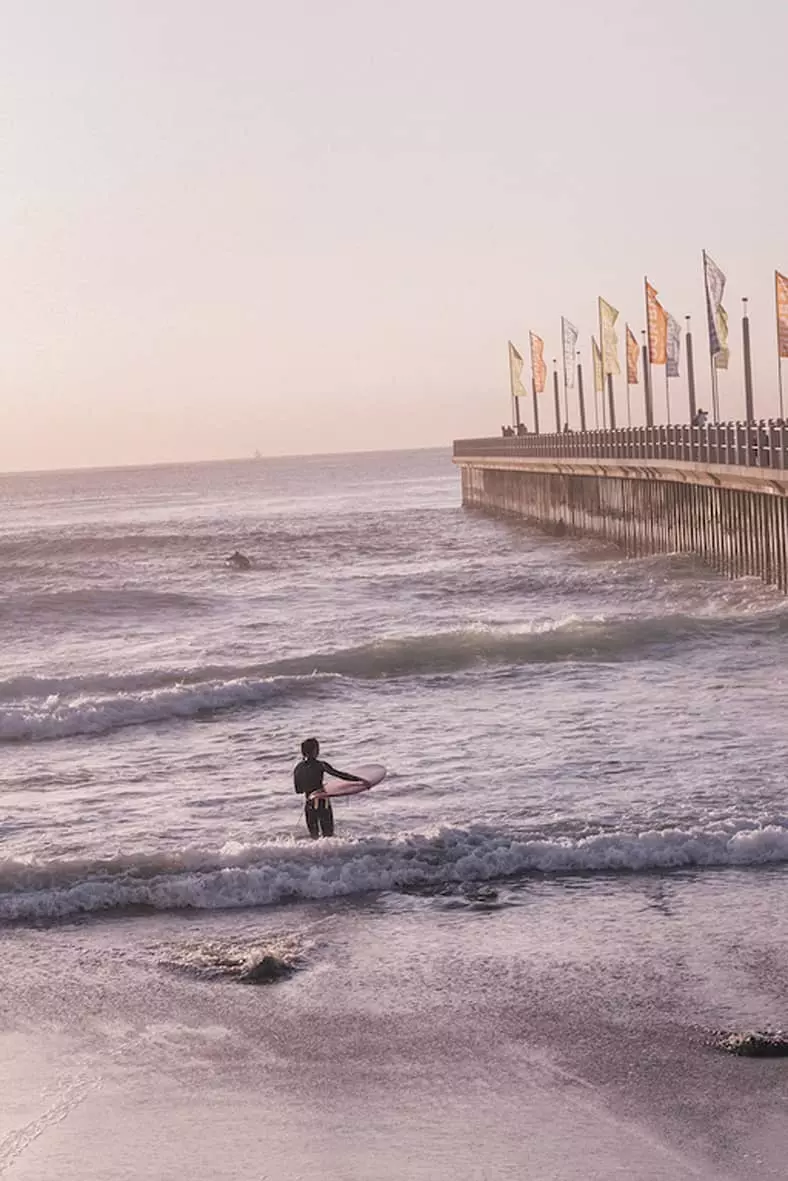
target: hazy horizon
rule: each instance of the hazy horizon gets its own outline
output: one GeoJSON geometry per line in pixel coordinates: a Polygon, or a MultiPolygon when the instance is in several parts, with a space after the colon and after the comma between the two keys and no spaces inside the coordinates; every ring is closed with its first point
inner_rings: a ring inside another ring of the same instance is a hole
{"type": "Polygon", "coordinates": [[[67,475],[71,473],[134,470],[134,469],[255,463],[269,461],[312,460],[380,454],[384,455],[426,451],[444,451],[451,456],[452,447],[450,442],[445,444],[400,448],[363,448],[326,452],[321,451],[271,454],[225,456],[206,459],[165,459],[147,462],[98,465],[86,464],[60,468],[11,468],[0,471],[0,477],[51,475],[67,475]]]}
{"type": "MultiPolygon", "coordinates": [[[[497,0],[488,5],[407,0],[395,8],[376,0],[211,3],[158,2],[11,0],[1,49],[7,180],[0,198],[5,227],[0,344],[0,471],[161,463],[442,446],[455,437],[496,433],[509,416],[507,339],[526,356],[529,329],[545,337],[547,361],[559,356],[561,314],[578,324],[590,389],[589,336],[596,331],[596,296],[611,301],[638,334],[644,325],[643,278],[647,274],[674,317],[693,316],[699,403],[710,404],[701,250],[706,248],[728,277],[731,367],[720,383],[722,417],[742,416],[740,300],[750,297],[757,415],[778,412],[773,269],[788,271],[788,221],[783,208],[788,168],[782,150],[782,53],[788,38],[788,8],[767,0],[749,22],[731,2],[611,0],[604,20],[582,0],[540,6],[497,0]]],[[[685,401],[684,377],[672,385],[674,419],[685,401]]],[[[664,379],[658,370],[654,402],[662,419],[664,379]]],[[[553,423],[550,384],[541,421],[553,423]]],[[[641,387],[632,393],[640,422],[641,387]]]]}

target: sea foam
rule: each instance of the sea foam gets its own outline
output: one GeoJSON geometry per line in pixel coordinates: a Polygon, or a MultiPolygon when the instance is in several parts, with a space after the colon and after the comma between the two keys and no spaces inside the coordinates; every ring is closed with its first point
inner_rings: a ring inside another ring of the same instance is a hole
{"type": "Polygon", "coordinates": [[[140,907],[162,910],[196,909],[211,910],[272,905],[290,900],[322,899],[375,892],[480,882],[539,874],[600,873],[764,865],[788,861],[788,828],[780,824],[742,825],[735,830],[725,827],[606,832],[577,839],[522,833],[512,834],[485,827],[438,829],[392,837],[308,843],[289,840],[257,846],[232,845],[215,852],[196,850],[89,861],[42,862],[34,860],[0,862],[0,921],[34,921],[140,907]]]}

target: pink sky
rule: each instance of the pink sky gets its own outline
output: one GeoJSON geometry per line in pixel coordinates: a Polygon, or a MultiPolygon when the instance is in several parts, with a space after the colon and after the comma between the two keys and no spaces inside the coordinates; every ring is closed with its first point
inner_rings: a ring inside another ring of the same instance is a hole
{"type": "Polygon", "coordinates": [[[788,269],[783,82],[788,6],[764,0],[753,20],[729,0],[613,0],[603,7],[573,0],[544,5],[512,0],[290,1],[91,0],[8,0],[0,49],[3,148],[0,370],[0,469],[123,463],[441,444],[461,435],[496,432],[508,414],[507,338],[526,351],[529,328],[545,336],[547,358],[558,355],[560,314],[577,322],[586,354],[600,293],[639,331],[643,323],[642,279],[646,272],[675,316],[694,315],[700,402],[709,403],[700,251],[706,247],[727,273],[733,358],[721,385],[722,415],[741,414],[740,297],[750,296],[758,414],[777,412],[773,268],[788,269]]]}

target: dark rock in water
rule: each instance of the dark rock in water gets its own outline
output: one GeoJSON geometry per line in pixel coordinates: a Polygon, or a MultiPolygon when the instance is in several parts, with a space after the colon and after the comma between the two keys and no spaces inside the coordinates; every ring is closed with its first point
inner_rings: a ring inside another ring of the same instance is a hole
{"type": "Polygon", "coordinates": [[[259,961],[244,968],[237,978],[241,983],[254,984],[270,984],[288,977],[296,970],[294,964],[285,961],[271,954],[266,954],[259,961]]]}
{"type": "Polygon", "coordinates": [[[760,1031],[737,1033],[715,1031],[714,1039],[711,1044],[720,1050],[740,1056],[759,1057],[788,1057],[788,1033],[781,1031],[760,1031]]]}
{"type": "Polygon", "coordinates": [[[301,947],[298,940],[292,937],[280,937],[261,945],[260,939],[242,940],[213,940],[187,944],[171,950],[161,962],[164,966],[206,981],[225,980],[249,984],[270,984],[285,980],[302,967],[301,947]]]}
{"type": "Polygon", "coordinates": [[[497,902],[499,897],[498,890],[490,886],[474,884],[462,886],[462,893],[467,900],[475,903],[492,904],[497,902]]]}

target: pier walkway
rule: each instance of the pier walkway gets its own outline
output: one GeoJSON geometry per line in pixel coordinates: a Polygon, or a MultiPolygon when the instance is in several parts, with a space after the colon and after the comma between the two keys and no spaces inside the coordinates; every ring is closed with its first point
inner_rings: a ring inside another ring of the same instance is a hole
{"type": "Polygon", "coordinates": [[[615,543],[631,554],[666,552],[695,553],[728,576],[757,576],[788,591],[788,422],[730,423],[693,427],[684,425],[455,440],[453,457],[461,472],[464,505],[515,515],[556,531],[595,536],[615,543]]]}

